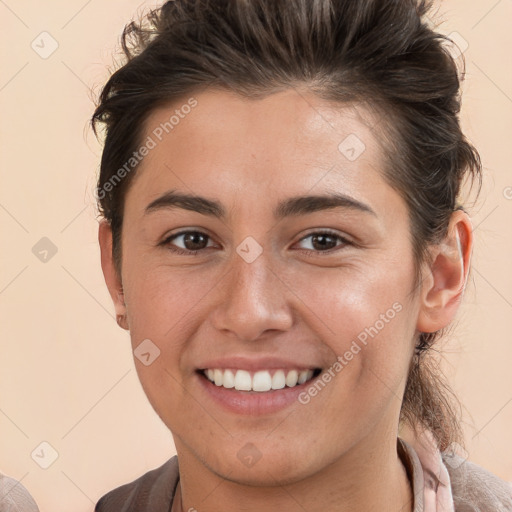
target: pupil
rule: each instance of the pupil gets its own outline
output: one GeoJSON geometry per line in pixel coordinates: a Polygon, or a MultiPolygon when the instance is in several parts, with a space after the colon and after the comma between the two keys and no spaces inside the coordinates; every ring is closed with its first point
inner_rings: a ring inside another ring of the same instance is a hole
{"type": "Polygon", "coordinates": [[[316,248],[325,249],[329,244],[328,240],[330,240],[331,244],[330,243],[331,247],[327,247],[327,248],[331,248],[335,246],[335,242],[334,239],[335,238],[330,235],[326,235],[320,234],[322,235],[315,235],[313,238],[313,246],[316,248]],[[319,247],[315,247],[315,243],[319,243],[319,247]],[[327,240],[327,245],[326,243],[327,240]]]}
{"type": "Polygon", "coordinates": [[[185,235],[185,239],[184,242],[188,249],[190,250],[194,250],[198,249],[203,248],[201,242],[200,240],[198,243],[198,239],[203,239],[202,241],[204,242],[206,237],[204,236],[200,233],[190,233],[185,235]],[[197,244],[201,247],[190,247],[191,243],[193,245],[197,245],[197,244]]]}

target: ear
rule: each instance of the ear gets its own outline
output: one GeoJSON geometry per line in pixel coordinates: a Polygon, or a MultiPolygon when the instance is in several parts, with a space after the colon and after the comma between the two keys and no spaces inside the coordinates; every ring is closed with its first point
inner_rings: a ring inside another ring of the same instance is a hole
{"type": "Polygon", "coordinates": [[[463,210],[457,210],[452,215],[446,236],[442,243],[431,246],[432,263],[427,269],[422,282],[420,297],[421,301],[417,324],[417,331],[428,333],[437,331],[447,326],[454,318],[459,307],[467,281],[470,265],[473,243],[473,227],[469,216],[463,210]]]}
{"type": "Polygon", "coordinates": [[[101,265],[105,281],[114,304],[116,314],[117,322],[123,329],[129,330],[127,319],[126,310],[122,282],[115,267],[112,248],[113,248],[112,230],[108,222],[104,219],[100,221],[98,236],[101,254],[101,265]]]}

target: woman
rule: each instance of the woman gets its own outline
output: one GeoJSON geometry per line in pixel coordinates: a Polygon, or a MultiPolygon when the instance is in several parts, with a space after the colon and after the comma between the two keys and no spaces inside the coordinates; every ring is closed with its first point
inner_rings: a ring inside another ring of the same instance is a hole
{"type": "Polygon", "coordinates": [[[128,24],[122,39],[127,61],[106,83],[92,122],[105,124],[106,133],[97,193],[102,219],[99,230],[103,272],[116,310],[118,324],[130,332],[138,374],[149,401],[173,435],[178,454],[161,467],[101,498],[96,511],[344,511],[512,510],[511,487],[484,470],[449,453],[451,446],[462,441],[449,390],[439,377],[428,351],[455,316],[468,278],[473,241],[472,223],[457,197],[464,179],[482,177],[478,153],[463,136],[458,122],[460,77],[441,36],[430,29],[424,19],[429,7],[425,2],[377,0],[186,0],[167,2],[140,24],[128,24]]]}

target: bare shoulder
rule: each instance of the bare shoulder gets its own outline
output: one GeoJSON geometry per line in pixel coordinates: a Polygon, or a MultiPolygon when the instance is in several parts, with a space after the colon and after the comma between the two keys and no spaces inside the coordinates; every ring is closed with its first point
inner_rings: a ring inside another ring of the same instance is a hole
{"type": "Polygon", "coordinates": [[[443,459],[450,476],[455,508],[455,512],[512,512],[512,484],[506,482],[477,464],[464,460],[460,456],[444,453],[443,459]]]}

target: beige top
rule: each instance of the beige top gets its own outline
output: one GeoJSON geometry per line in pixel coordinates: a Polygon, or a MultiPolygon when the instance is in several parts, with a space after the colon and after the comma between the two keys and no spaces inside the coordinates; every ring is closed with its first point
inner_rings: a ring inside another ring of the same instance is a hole
{"type": "MultiPolygon", "coordinates": [[[[455,455],[442,454],[442,460],[449,474],[449,488],[444,490],[449,498],[450,504],[455,512],[512,512],[512,486],[482,468],[455,455]]],[[[170,512],[179,479],[178,459],[176,455],[160,467],[149,472],[132,482],[116,489],[103,496],[96,505],[95,512],[170,512]]],[[[433,508],[427,503],[429,494],[437,495],[443,485],[428,468],[424,468],[414,448],[403,440],[398,439],[398,453],[407,471],[412,486],[414,498],[414,512],[429,512],[433,509],[437,512],[448,512],[446,508],[437,506],[432,502],[433,508]]]]}
{"type": "Polygon", "coordinates": [[[35,502],[25,487],[21,483],[21,482],[6,476],[0,474],[0,512],[40,512],[35,502]]]}

